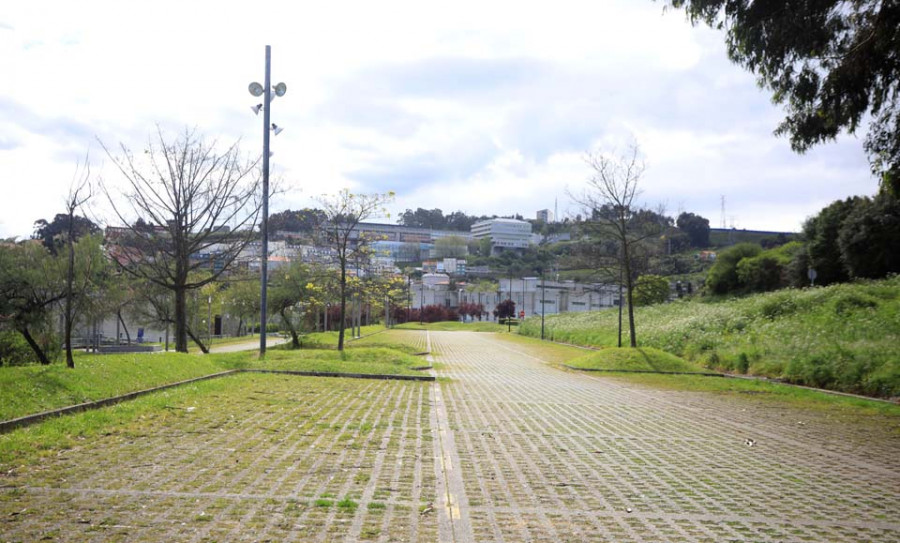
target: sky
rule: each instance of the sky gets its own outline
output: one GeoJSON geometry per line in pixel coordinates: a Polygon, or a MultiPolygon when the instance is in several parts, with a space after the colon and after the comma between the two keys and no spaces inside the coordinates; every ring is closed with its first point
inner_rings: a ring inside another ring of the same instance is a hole
{"type": "MultiPolygon", "coordinates": [[[[122,146],[140,153],[158,128],[171,139],[190,128],[223,146],[238,141],[247,157],[261,154],[263,124],[250,108],[261,100],[248,94],[249,82],[264,80],[265,45],[272,46],[272,83],[285,82],[287,94],[271,103],[272,121],[285,129],[272,139],[272,173],[284,191],[271,200],[271,212],[314,206],[318,197],[346,188],[356,193],[397,193],[382,221],[394,222],[401,211],[420,207],[473,214],[534,216],[537,209],[558,209],[560,219],[581,212],[569,196],[582,193],[591,172],[584,159],[589,151],[620,155],[636,143],[646,164],[639,200],[649,207],[663,206],[671,216],[686,210],[707,217],[712,225],[772,231],[798,231],[804,220],[835,199],[877,192],[861,146],[864,129],[798,156],[785,138],[772,135],[784,112],[747,72],[727,59],[722,32],[691,26],[682,13],[650,0],[439,2],[232,2],[228,1],[80,2],[47,0],[9,3],[0,14],[0,238],[31,236],[34,221],[63,212],[65,196],[89,164],[89,176],[117,198],[122,180],[104,146],[116,156],[122,146]]],[[[88,215],[105,224],[117,224],[103,195],[97,193],[89,203],[88,215]]]]}

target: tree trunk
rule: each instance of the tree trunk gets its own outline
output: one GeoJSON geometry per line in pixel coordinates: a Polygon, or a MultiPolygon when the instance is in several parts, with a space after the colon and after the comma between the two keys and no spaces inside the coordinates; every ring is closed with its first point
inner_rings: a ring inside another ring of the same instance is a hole
{"type": "Polygon", "coordinates": [[[188,333],[186,309],[186,291],[182,288],[175,288],[175,348],[176,352],[188,353],[188,333]]]}
{"type": "Polygon", "coordinates": [[[131,340],[129,331],[125,322],[121,314],[121,309],[117,310],[117,317],[126,334],[127,343],[130,345],[131,344],[131,340]]]}
{"type": "Polygon", "coordinates": [[[73,213],[70,209],[69,218],[67,242],[68,256],[67,270],[66,289],[64,333],[65,337],[66,364],[69,369],[75,367],[72,351],[72,340],[71,336],[73,323],[73,294],[74,272],[74,254],[73,235],[74,231],[73,222],[73,213]]]}
{"type": "Polygon", "coordinates": [[[344,346],[345,328],[346,304],[346,264],[342,263],[341,270],[340,293],[339,331],[338,346],[338,351],[342,351],[344,346]]]}
{"type": "Polygon", "coordinates": [[[198,346],[204,354],[209,354],[209,350],[207,346],[203,344],[201,340],[189,329],[191,328],[186,328],[186,333],[198,346]]]}
{"type": "Polygon", "coordinates": [[[633,287],[634,287],[630,263],[630,257],[628,249],[628,244],[624,244],[625,249],[624,251],[625,255],[624,266],[628,314],[629,327],[630,345],[633,348],[637,346],[635,328],[633,305],[633,287]]]}
{"type": "Polygon", "coordinates": [[[38,358],[41,365],[49,365],[51,362],[36,341],[31,335],[27,327],[23,326],[18,330],[23,336],[38,358]]]}
{"type": "Polygon", "coordinates": [[[296,349],[300,348],[300,344],[297,332],[293,323],[291,319],[287,317],[284,307],[279,310],[280,317],[281,316],[283,321],[287,326],[292,338],[292,347],[296,349]]]}

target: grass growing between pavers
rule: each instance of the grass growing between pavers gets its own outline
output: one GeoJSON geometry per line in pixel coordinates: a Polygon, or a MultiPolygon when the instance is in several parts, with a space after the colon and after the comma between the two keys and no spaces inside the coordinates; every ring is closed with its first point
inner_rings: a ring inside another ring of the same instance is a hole
{"type": "Polygon", "coordinates": [[[638,372],[700,373],[709,372],[706,369],[668,353],[652,348],[606,348],[577,358],[566,363],[569,367],[586,370],[638,372]]]}
{"type": "Polygon", "coordinates": [[[254,351],[204,355],[176,353],[136,353],[116,355],[95,355],[79,354],[76,359],[76,368],[72,371],[60,363],[42,366],[0,367],[0,420],[7,420],[44,411],[97,400],[235,369],[255,369],[391,375],[423,375],[412,368],[422,366],[423,360],[407,353],[415,349],[411,346],[391,345],[395,348],[362,346],[349,347],[342,353],[332,349],[289,350],[278,348],[269,349],[265,360],[260,361],[254,351]]]}
{"type": "Polygon", "coordinates": [[[424,540],[436,540],[436,521],[399,512],[435,500],[431,437],[427,430],[429,417],[428,384],[406,382],[315,378],[247,373],[167,390],[123,404],[52,420],[0,436],[0,515],[5,540],[35,541],[55,527],[63,540],[101,540],[85,536],[100,531],[106,541],[125,535],[127,540],[236,540],[250,531],[261,540],[321,540],[335,537],[360,539],[349,523],[356,517],[372,535],[387,526],[395,540],[418,532],[424,540]]]}

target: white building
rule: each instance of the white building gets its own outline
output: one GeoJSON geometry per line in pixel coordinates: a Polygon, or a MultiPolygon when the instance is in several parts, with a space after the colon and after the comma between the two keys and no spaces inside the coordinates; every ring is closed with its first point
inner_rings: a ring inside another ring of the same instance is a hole
{"type": "Polygon", "coordinates": [[[491,242],[492,252],[496,253],[506,250],[518,250],[527,248],[532,242],[531,223],[514,219],[502,219],[491,219],[478,222],[472,225],[471,230],[472,237],[476,239],[490,238],[491,242]]]}
{"type": "Polygon", "coordinates": [[[548,209],[544,209],[536,211],[536,220],[541,221],[547,223],[553,222],[553,216],[552,212],[548,209]]]}

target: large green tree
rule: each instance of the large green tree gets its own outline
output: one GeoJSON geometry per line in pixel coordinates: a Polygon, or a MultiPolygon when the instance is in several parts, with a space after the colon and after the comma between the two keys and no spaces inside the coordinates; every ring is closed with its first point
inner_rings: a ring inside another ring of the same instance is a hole
{"type": "Polygon", "coordinates": [[[881,278],[891,273],[900,273],[900,199],[888,193],[878,194],[874,199],[864,198],[857,200],[841,225],[837,240],[843,264],[850,276],[856,278],[881,278]]]}
{"type": "Polygon", "coordinates": [[[665,0],[668,5],[685,9],[692,23],[703,22],[725,31],[728,54],[733,61],[757,75],[759,83],[772,91],[774,101],[784,105],[787,114],[775,133],[789,136],[793,148],[800,153],[819,143],[834,139],[843,129],[853,133],[862,123],[868,122],[868,131],[864,146],[869,156],[873,172],[882,178],[883,187],[900,195],[900,3],[895,0],[665,0]]]}
{"type": "Polygon", "coordinates": [[[693,213],[683,212],[677,217],[676,224],[678,228],[687,234],[690,240],[690,245],[695,248],[704,248],[710,246],[710,227],[709,220],[693,213]]]}
{"type": "Polygon", "coordinates": [[[53,333],[52,312],[53,307],[65,298],[65,272],[61,258],[53,257],[46,248],[32,241],[16,245],[0,245],[0,324],[21,334],[41,364],[50,364],[55,355],[53,346],[58,346],[58,341],[53,333]]]}
{"type": "Polygon", "coordinates": [[[807,241],[808,263],[809,267],[817,271],[816,284],[825,285],[848,280],[849,276],[843,264],[838,243],[838,239],[841,227],[846,218],[860,199],[856,197],[833,202],[824,208],[816,215],[808,219],[804,224],[803,231],[807,241]]]}

